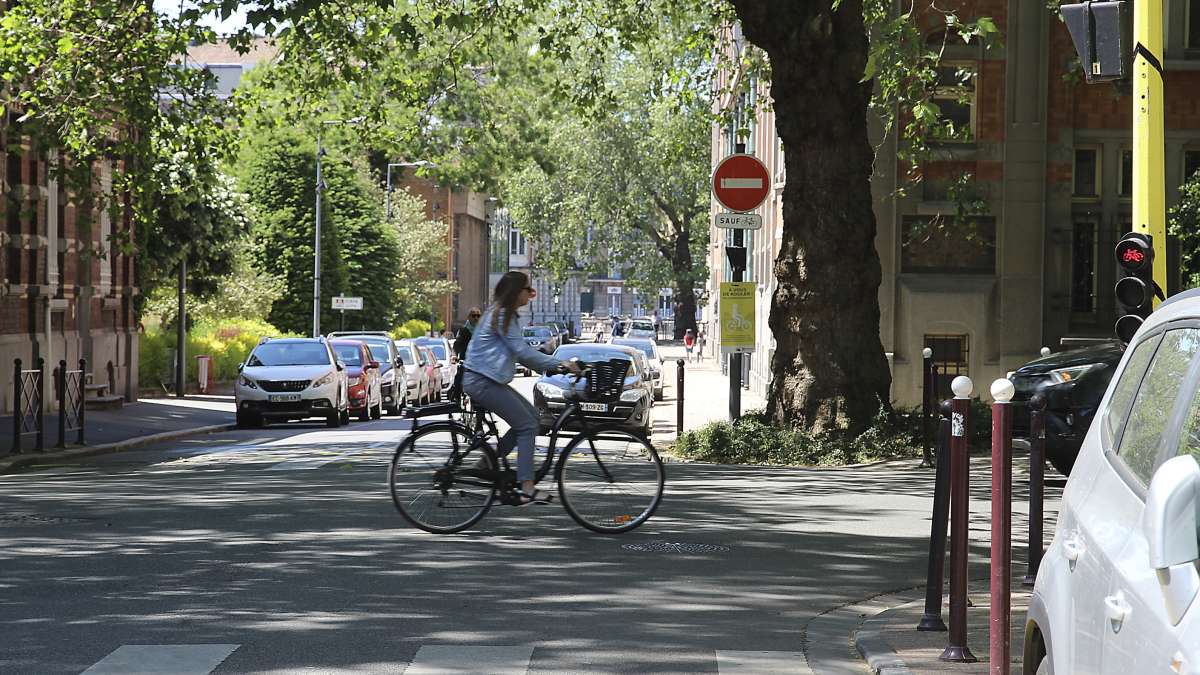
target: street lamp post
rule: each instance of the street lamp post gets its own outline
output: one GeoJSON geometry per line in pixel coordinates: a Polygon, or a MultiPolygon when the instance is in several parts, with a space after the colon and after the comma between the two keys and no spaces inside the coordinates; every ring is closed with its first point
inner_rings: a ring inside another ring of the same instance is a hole
{"type": "Polygon", "coordinates": [[[314,245],[314,282],[313,305],[313,337],[320,337],[321,287],[320,282],[321,262],[320,258],[321,252],[321,219],[322,193],[325,187],[322,174],[322,168],[321,164],[324,151],[321,140],[322,131],[325,125],[344,124],[357,124],[363,121],[363,116],[342,120],[323,120],[318,128],[317,137],[316,166],[316,207],[314,245]]]}
{"type": "Polygon", "coordinates": [[[403,162],[391,163],[387,164],[386,181],[385,214],[387,218],[391,218],[391,195],[393,190],[392,181],[392,168],[416,168],[433,165],[433,163],[423,160],[419,160],[415,162],[403,162]]]}

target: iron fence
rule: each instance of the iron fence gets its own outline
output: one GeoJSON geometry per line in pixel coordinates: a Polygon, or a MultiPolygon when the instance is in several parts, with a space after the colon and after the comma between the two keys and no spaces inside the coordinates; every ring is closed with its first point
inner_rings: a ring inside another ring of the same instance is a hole
{"type": "Polygon", "coordinates": [[[36,369],[23,369],[21,359],[14,359],[14,405],[12,454],[19,454],[23,451],[22,446],[24,436],[35,435],[33,450],[44,451],[44,423],[43,412],[44,382],[44,359],[38,358],[36,369]]]}
{"type": "Polygon", "coordinates": [[[76,435],[76,443],[80,445],[84,444],[85,413],[84,394],[84,375],[86,368],[86,361],[81,359],[77,370],[67,370],[67,362],[60,359],[59,366],[55,371],[56,390],[59,410],[58,425],[58,448],[65,448],[68,433],[74,431],[76,435]]]}

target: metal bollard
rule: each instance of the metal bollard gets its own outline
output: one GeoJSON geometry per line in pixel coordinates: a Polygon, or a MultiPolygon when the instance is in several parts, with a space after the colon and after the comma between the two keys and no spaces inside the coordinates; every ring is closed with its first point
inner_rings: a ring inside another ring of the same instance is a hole
{"type": "Polygon", "coordinates": [[[969,422],[970,396],[973,391],[973,384],[967,376],[959,376],[952,381],[951,388],[955,396],[952,403],[950,455],[950,502],[951,534],[950,557],[950,617],[948,645],[939,657],[941,661],[972,663],[978,661],[967,645],[967,583],[969,520],[969,422]]]}
{"type": "Polygon", "coordinates": [[[13,409],[14,413],[13,420],[13,439],[12,454],[21,454],[21,429],[23,416],[21,408],[22,380],[22,360],[18,358],[14,360],[14,376],[13,380],[14,384],[13,409]]]}
{"type": "Polygon", "coordinates": [[[930,536],[925,605],[923,616],[917,627],[917,631],[947,631],[941,615],[946,539],[949,508],[949,448],[951,429],[951,401],[945,400],[939,406],[940,418],[938,436],[938,451],[936,455],[935,486],[930,536]]]}
{"type": "Polygon", "coordinates": [[[45,384],[44,380],[45,368],[45,359],[40,357],[37,359],[37,405],[35,413],[35,417],[37,429],[36,434],[36,443],[35,450],[41,452],[45,450],[44,437],[44,407],[45,384]]]}
{"type": "Polygon", "coordinates": [[[1043,529],[1043,516],[1045,449],[1045,417],[1046,397],[1039,392],[1029,400],[1030,420],[1030,467],[1028,553],[1027,571],[1023,581],[1023,586],[1033,586],[1044,552],[1043,529]]]}
{"type": "Polygon", "coordinates": [[[1015,392],[1014,384],[1007,379],[996,379],[991,386],[992,403],[992,495],[990,559],[989,672],[993,675],[1008,675],[1010,671],[1011,558],[1012,462],[1012,398],[1015,392]]]}
{"type": "Polygon", "coordinates": [[[932,403],[934,396],[930,367],[932,354],[932,348],[925,347],[922,353],[923,358],[922,367],[923,380],[922,395],[922,446],[923,454],[922,461],[919,467],[924,468],[933,466],[932,459],[932,443],[930,437],[930,422],[932,403]]]}
{"type": "Polygon", "coordinates": [[[684,359],[677,359],[677,370],[676,397],[677,403],[676,407],[677,419],[677,438],[683,433],[684,427],[684,392],[685,376],[684,359]]]}

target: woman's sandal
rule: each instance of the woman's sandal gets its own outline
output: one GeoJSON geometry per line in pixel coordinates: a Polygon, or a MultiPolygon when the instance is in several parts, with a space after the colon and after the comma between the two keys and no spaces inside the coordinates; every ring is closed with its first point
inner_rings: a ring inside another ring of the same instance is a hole
{"type": "Polygon", "coordinates": [[[518,506],[541,505],[548,504],[553,501],[553,496],[548,492],[536,488],[532,494],[526,493],[522,491],[518,491],[519,501],[518,506]]]}

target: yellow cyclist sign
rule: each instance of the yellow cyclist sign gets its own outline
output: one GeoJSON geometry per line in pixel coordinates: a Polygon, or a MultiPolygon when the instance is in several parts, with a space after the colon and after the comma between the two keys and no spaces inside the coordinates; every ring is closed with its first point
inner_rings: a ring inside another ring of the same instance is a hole
{"type": "Polygon", "coordinates": [[[756,282],[722,282],[720,286],[719,309],[720,334],[721,353],[753,353],[755,345],[755,306],[756,282]]]}

